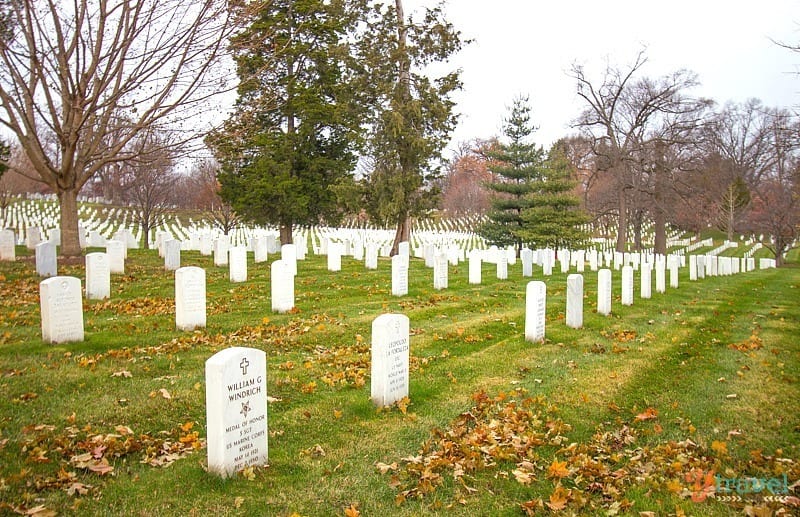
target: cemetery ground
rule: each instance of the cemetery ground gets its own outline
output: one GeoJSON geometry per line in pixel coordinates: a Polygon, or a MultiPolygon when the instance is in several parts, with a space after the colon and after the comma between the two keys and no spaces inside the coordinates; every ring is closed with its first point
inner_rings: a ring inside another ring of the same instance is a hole
{"type": "MultiPolygon", "coordinates": [[[[192,332],[175,331],[174,278],[154,251],[130,250],[125,275],[113,275],[110,300],[84,302],[85,342],[48,345],[41,338],[37,276],[25,247],[18,247],[18,260],[0,265],[0,514],[63,515],[474,515],[576,514],[583,515],[797,515],[800,474],[800,274],[796,254],[788,267],[689,281],[687,268],[681,268],[680,287],[622,307],[619,272],[615,271],[612,316],[596,314],[597,273],[585,271],[583,329],[571,329],[564,324],[566,274],[533,275],[547,284],[546,342],[539,344],[524,341],[525,284],[520,264],[509,266],[509,280],[496,280],[494,265],[484,263],[482,285],[467,284],[467,263],[450,267],[448,289],[433,290],[432,273],[420,259],[411,259],[408,296],[392,297],[389,260],[381,258],[378,270],[365,270],[363,263],[344,257],[341,272],[328,272],[323,255],[297,262],[296,309],[284,315],[270,312],[269,265],[249,263],[248,282],[230,284],[227,271],[197,252],[183,252],[181,263],[207,269],[208,327],[192,332]],[[269,467],[248,469],[227,480],[206,473],[204,363],[211,355],[230,346],[254,347],[267,351],[269,467]],[[377,410],[370,400],[370,336],[372,319],[389,311],[410,317],[410,397],[393,407],[377,410]]],[[[59,274],[85,278],[81,265],[59,265],[59,274]]]]}

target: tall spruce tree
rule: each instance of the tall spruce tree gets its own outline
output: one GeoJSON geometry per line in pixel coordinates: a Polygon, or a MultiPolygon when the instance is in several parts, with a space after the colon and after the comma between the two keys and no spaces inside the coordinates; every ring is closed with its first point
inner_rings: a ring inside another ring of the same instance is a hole
{"type": "Polygon", "coordinates": [[[564,152],[558,145],[553,145],[540,169],[540,175],[533,183],[534,188],[526,197],[527,206],[522,212],[522,227],[518,234],[522,241],[542,248],[547,247],[553,249],[576,249],[590,237],[584,226],[588,221],[588,217],[580,207],[580,200],[573,190],[576,183],[572,178],[572,165],[564,152]]]}
{"type": "Polygon", "coordinates": [[[363,100],[353,79],[356,64],[350,50],[350,42],[359,21],[364,19],[366,4],[365,0],[275,0],[255,4],[242,0],[234,0],[232,4],[238,13],[249,18],[249,25],[230,41],[240,82],[235,110],[222,129],[206,138],[220,164],[220,194],[242,218],[256,223],[278,225],[282,244],[291,243],[293,226],[299,224],[334,223],[340,214],[336,193],[341,184],[352,180],[363,117],[363,100]]]}
{"type": "Polygon", "coordinates": [[[363,183],[364,208],[372,220],[382,225],[397,225],[392,254],[397,254],[398,243],[409,239],[411,219],[436,206],[438,193],[433,181],[438,176],[441,154],[456,123],[455,104],[450,96],[461,87],[460,70],[431,78],[428,65],[446,62],[463,44],[460,34],[445,18],[441,6],[425,9],[422,18],[405,17],[402,0],[395,0],[394,5],[384,6],[378,3],[373,8],[358,46],[360,60],[364,67],[362,89],[371,98],[372,110],[366,121],[369,127],[368,144],[369,163],[363,183]]]}
{"type": "Polygon", "coordinates": [[[488,214],[488,220],[479,229],[479,234],[490,244],[501,246],[514,245],[519,253],[525,241],[522,234],[526,223],[523,217],[524,211],[532,206],[530,196],[536,189],[540,188],[543,178],[544,150],[528,139],[536,129],[531,120],[531,112],[528,96],[521,96],[514,99],[508,117],[504,120],[503,133],[507,141],[487,153],[489,160],[488,168],[494,179],[486,185],[494,194],[488,214]]]}

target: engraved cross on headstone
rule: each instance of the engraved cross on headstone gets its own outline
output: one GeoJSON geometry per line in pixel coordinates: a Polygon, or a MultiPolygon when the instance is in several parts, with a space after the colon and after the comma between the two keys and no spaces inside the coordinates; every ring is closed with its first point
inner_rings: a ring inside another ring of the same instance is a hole
{"type": "Polygon", "coordinates": [[[244,358],[243,358],[239,365],[242,370],[242,375],[246,375],[249,364],[249,362],[246,357],[244,358]]]}

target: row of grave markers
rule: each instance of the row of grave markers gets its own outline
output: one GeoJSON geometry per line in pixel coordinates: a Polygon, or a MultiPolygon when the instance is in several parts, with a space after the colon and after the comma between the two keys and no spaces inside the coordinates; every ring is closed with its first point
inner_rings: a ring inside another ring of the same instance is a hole
{"type": "MultiPolygon", "coordinates": [[[[208,466],[210,472],[227,477],[246,467],[268,464],[266,361],[266,353],[257,349],[234,347],[222,351],[209,358],[206,364],[206,387],[208,466]]],[[[401,314],[383,314],[374,320],[372,327],[370,394],[373,404],[388,407],[409,394],[409,318],[401,314]]],[[[80,298],[80,280],[73,277],[52,277],[41,282],[43,340],[58,342],[84,339],[80,298]]],[[[187,331],[205,324],[205,272],[202,268],[191,266],[176,270],[176,326],[187,331]]],[[[545,336],[546,302],[546,284],[542,281],[531,281],[526,285],[525,340],[542,341],[545,336]]],[[[579,329],[583,322],[583,275],[573,274],[567,277],[566,325],[579,329]]],[[[598,314],[609,314],[611,305],[611,270],[603,269],[598,272],[598,314]]],[[[622,270],[622,303],[627,305],[633,302],[633,267],[625,266],[622,270]]],[[[277,277],[294,277],[286,262],[278,260],[272,266],[287,268],[278,272],[277,277]]],[[[640,269],[643,284],[649,284],[649,266],[640,269]]]]}
{"type": "MultiPolygon", "coordinates": [[[[267,376],[266,352],[258,349],[243,347],[231,347],[215,354],[207,360],[205,365],[208,471],[222,477],[230,477],[246,467],[267,465],[268,461],[267,376]]],[[[372,325],[370,394],[372,402],[379,407],[390,406],[409,395],[409,365],[410,349],[409,318],[401,314],[383,314],[374,319],[372,325]]]]}

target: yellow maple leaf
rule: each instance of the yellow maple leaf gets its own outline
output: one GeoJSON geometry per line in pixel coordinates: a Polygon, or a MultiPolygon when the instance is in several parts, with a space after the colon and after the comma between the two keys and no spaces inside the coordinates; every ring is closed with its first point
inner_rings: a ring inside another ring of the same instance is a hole
{"type": "Polygon", "coordinates": [[[563,510],[566,506],[569,498],[570,492],[559,485],[549,497],[549,502],[545,503],[550,509],[554,511],[558,511],[563,510]]]}
{"type": "Polygon", "coordinates": [[[566,461],[560,462],[554,459],[550,466],[548,468],[548,472],[547,476],[553,478],[561,478],[565,477],[569,475],[569,471],[566,466],[566,461]]]}
{"type": "Polygon", "coordinates": [[[349,506],[350,507],[345,508],[344,513],[346,517],[357,517],[360,515],[360,511],[357,508],[355,503],[354,503],[349,506]]]}
{"type": "Polygon", "coordinates": [[[728,455],[727,442],[714,440],[711,445],[711,449],[721,456],[728,455]]]}

